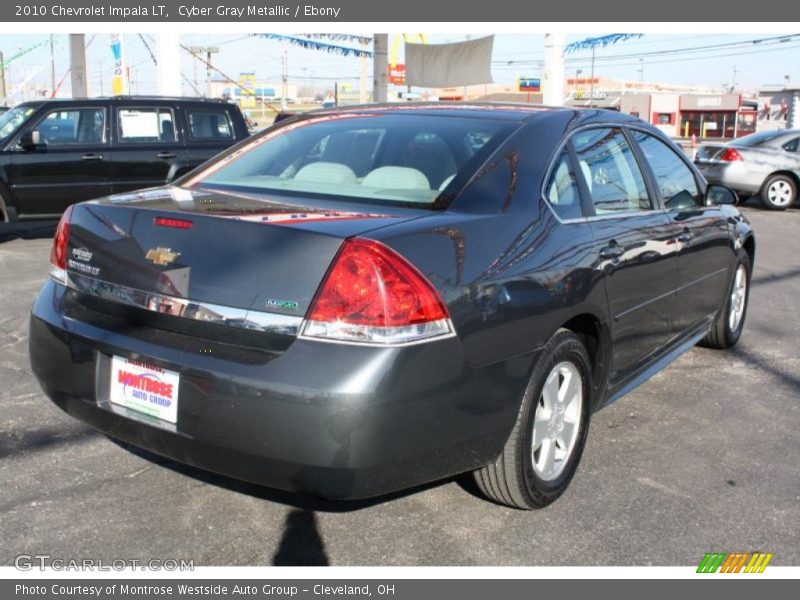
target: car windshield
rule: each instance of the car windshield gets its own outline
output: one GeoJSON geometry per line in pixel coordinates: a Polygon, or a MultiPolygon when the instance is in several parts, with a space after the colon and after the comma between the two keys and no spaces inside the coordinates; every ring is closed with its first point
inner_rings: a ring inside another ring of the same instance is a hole
{"type": "Polygon", "coordinates": [[[785,131],[768,131],[751,134],[734,140],[729,144],[737,146],[755,147],[768,142],[786,133],[785,131]]]}
{"type": "Polygon", "coordinates": [[[14,134],[35,110],[35,108],[30,106],[17,106],[0,115],[0,139],[4,139],[9,137],[14,134]]]}
{"type": "Polygon", "coordinates": [[[387,111],[381,114],[350,114],[324,115],[288,124],[268,132],[213,164],[190,181],[188,185],[210,186],[214,188],[264,190],[291,195],[314,195],[358,201],[400,204],[431,204],[459,173],[476,170],[517,125],[513,121],[468,117],[423,115],[387,111]]]}

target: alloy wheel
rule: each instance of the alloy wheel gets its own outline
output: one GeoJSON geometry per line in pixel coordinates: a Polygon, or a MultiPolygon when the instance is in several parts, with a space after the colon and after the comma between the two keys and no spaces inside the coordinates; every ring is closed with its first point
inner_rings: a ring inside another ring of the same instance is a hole
{"type": "Polygon", "coordinates": [[[534,417],[532,445],[532,461],[534,471],[539,478],[545,481],[552,481],[560,476],[574,451],[579,434],[583,408],[583,381],[579,370],[573,363],[564,361],[554,366],[546,378],[536,409],[534,417]]]}
{"type": "Polygon", "coordinates": [[[747,274],[744,265],[739,265],[736,271],[733,287],[730,298],[730,303],[728,319],[729,328],[731,332],[736,332],[740,325],[745,311],[747,288],[747,274]]]}
{"type": "Polygon", "coordinates": [[[787,206],[793,201],[794,191],[790,183],[782,179],[778,179],[769,185],[767,192],[767,195],[771,203],[772,203],[776,206],[783,207],[787,206]]]}

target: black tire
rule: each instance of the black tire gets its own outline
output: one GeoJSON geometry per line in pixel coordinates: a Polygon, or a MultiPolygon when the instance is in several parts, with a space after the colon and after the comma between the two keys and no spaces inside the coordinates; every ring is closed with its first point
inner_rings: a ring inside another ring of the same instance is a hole
{"type": "Polygon", "coordinates": [[[797,199],[798,186],[794,179],[788,175],[779,174],[768,177],[763,186],[760,195],[762,203],[768,208],[772,210],[784,210],[792,206],[797,199]],[[785,189],[785,194],[781,191],[785,189]],[[779,195],[774,196],[775,192],[779,195]],[[772,200],[769,196],[773,196],[772,200]]]}
{"type": "Polygon", "coordinates": [[[5,194],[1,186],[0,189],[0,223],[9,223],[10,219],[9,213],[7,207],[8,206],[5,194]]]}
{"type": "Polygon", "coordinates": [[[746,319],[750,293],[751,261],[746,251],[741,250],[739,254],[725,301],[706,337],[702,340],[701,345],[709,348],[720,349],[726,349],[735,345],[740,339],[746,319]],[[736,274],[740,267],[744,268],[746,284],[743,305],[743,312],[736,328],[731,329],[730,318],[734,287],[736,283],[736,274]]]}
{"type": "Polygon", "coordinates": [[[474,472],[475,479],[483,494],[493,501],[515,508],[529,510],[543,507],[555,501],[566,489],[575,473],[586,441],[592,404],[591,362],[587,349],[580,337],[571,331],[561,328],[547,343],[535,367],[522,401],[515,426],[502,452],[495,462],[474,472]],[[534,470],[532,453],[534,416],[540,405],[544,385],[553,368],[564,362],[571,363],[581,375],[582,401],[577,437],[559,475],[550,481],[540,478],[534,470]]]}

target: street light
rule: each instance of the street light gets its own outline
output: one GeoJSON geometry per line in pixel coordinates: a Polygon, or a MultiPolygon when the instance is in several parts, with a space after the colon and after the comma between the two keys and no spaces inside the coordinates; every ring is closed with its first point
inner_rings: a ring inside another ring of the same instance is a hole
{"type": "MultiPolygon", "coordinates": [[[[219,52],[219,47],[190,46],[188,49],[195,59],[197,59],[199,54],[206,53],[206,85],[205,94],[207,97],[211,96],[211,61],[212,55],[219,52]]],[[[195,90],[199,92],[199,85],[197,77],[197,65],[194,61],[194,78],[195,90]]]]}

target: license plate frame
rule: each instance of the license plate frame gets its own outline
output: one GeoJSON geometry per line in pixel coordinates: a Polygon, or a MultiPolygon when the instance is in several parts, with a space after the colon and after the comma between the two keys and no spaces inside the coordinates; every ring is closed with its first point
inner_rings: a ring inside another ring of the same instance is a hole
{"type": "Polygon", "coordinates": [[[115,355],[111,357],[109,394],[108,398],[111,404],[122,407],[148,417],[173,424],[177,424],[180,380],[180,373],[159,367],[145,361],[130,359],[115,355]]]}

